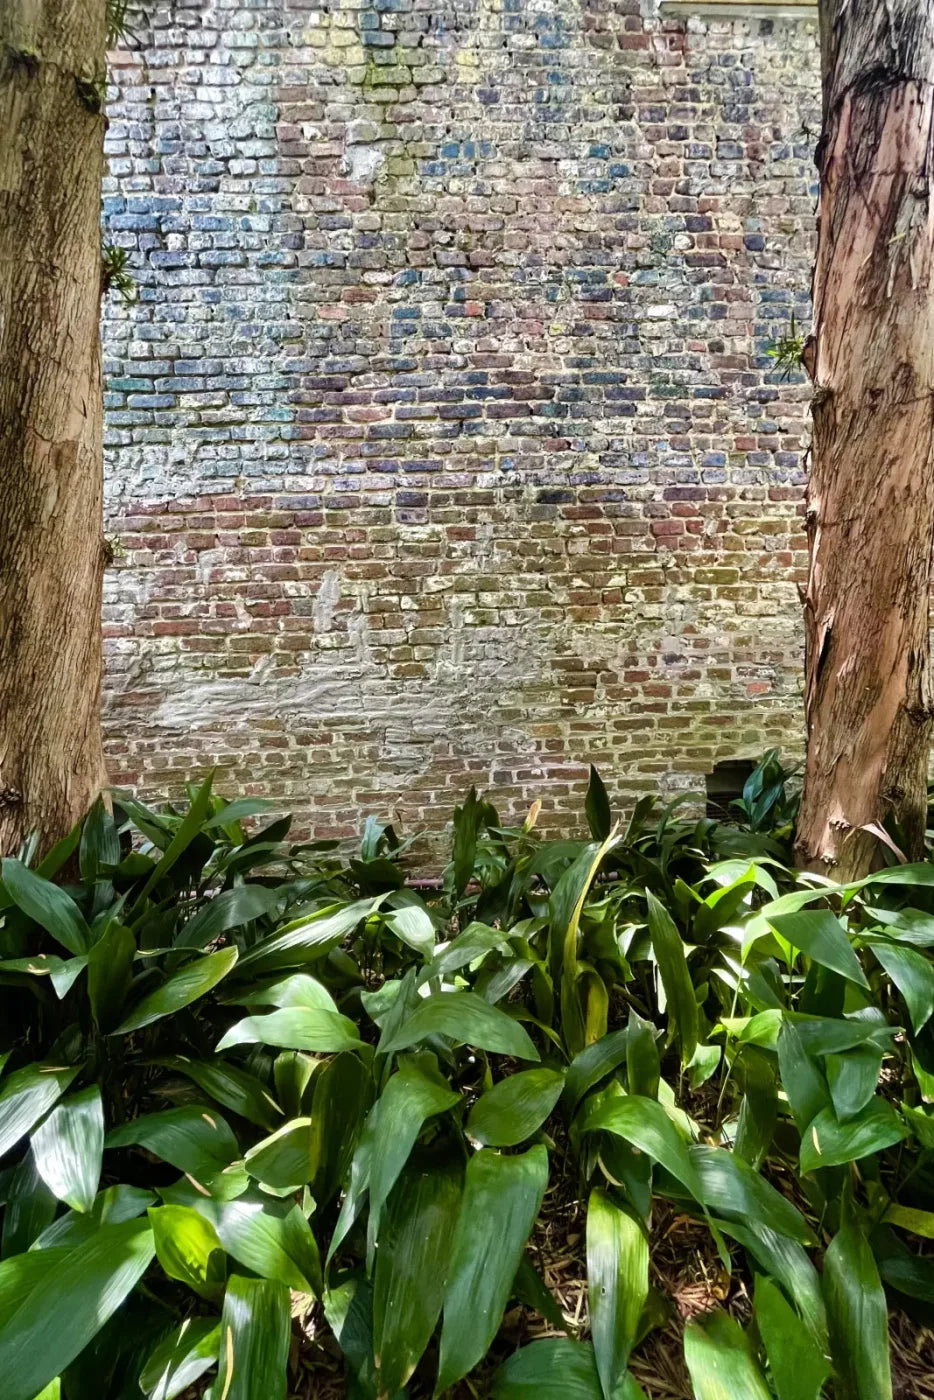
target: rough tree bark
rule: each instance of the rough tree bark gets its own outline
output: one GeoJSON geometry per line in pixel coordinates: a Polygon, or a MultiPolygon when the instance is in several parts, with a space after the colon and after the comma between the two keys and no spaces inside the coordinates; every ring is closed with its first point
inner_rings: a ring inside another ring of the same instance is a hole
{"type": "Polygon", "coordinates": [[[926,815],[926,788],[931,728],[929,605],[934,508],[934,217],[931,204],[934,145],[934,0],[820,0],[824,119],[817,159],[821,181],[819,236],[814,282],[814,331],[803,357],[814,382],[813,439],[807,509],[810,567],[805,599],[807,764],[797,838],[800,864],[845,879],[864,874],[879,859],[881,823],[893,817],[909,856],[920,856],[926,815]]]}
{"type": "Polygon", "coordinates": [[[37,831],[44,848],[62,836],[85,810],[105,780],[99,716],[101,657],[100,608],[105,551],[102,529],[102,411],[99,330],[101,266],[99,220],[103,155],[102,77],[106,40],[105,0],[0,0],[0,853],[10,853],[29,832],[37,831]]]}

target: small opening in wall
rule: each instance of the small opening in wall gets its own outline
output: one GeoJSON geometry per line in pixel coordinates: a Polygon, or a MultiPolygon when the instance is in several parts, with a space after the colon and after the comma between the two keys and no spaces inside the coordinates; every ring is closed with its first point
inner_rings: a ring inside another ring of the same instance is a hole
{"type": "Polygon", "coordinates": [[[727,759],[715,765],[712,771],[706,775],[705,781],[706,793],[706,815],[717,820],[726,820],[735,815],[731,810],[731,803],[742,796],[744,785],[756,766],[751,758],[727,759]]]}

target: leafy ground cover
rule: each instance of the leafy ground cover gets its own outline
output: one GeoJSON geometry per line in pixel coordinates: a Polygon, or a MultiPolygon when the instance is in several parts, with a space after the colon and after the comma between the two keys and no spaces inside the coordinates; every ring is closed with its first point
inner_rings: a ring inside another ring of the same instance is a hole
{"type": "Polygon", "coordinates": [[[0,1095],[0,1368],[6,1400],[168,1400],[180,1394],[226,1400],[458,1396],[547,1400],[869,1399],[934,1395],[934,1264],[934,864],[894,864],[849,887],[789,870],[794,803],[774,754],[752,775],[733,823],[689,820],[646,801],[620,826],[595,772],[586,801],[587,838],[540,841],[533,808],[522,826],[504,828],[492,806],[472,792],[453,815],[451,859],[436,890],[406,880],[407,847],[391,828],[371,819],[352,858],[330,843],[290,844],[288,818],[265,822],[263,802],[221,800],[207,781],[179,811],[120,797],[111,814],[99,803],[67,841],[39,862],[28,848],[2,866],[0,968],[4,1048],[0,1095]]]}

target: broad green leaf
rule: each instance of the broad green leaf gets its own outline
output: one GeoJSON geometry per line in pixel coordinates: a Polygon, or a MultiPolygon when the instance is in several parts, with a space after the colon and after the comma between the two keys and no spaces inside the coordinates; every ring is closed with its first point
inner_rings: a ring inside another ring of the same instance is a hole
{"type": "Polygon", "coordinates": [[[569,1111],[573,1112],[584,1095],[626,1060],[629,1028],[610,1033],[582,1050],[574,1057],[568,1068],[562,1098],[569,1111]]]}
{"type": "Polygon", "coordinates": [[[34,1400],[61,1400],[61,1380],[57,1377],[50,1382],[34,1400]]]}
{"type": "Polygon", "coordinates": [[[360,1144],[368,1163],[367,1178],[369,1185],[368,1260],[371,1264],[382,1208],[407,1160],[427,1119],[450,1109],[460,1101],[460,1095],[443,1081],[424,1072],[415,1065],[403,1064],[391,1078],[368,1116],[360,1144]]]}
{"type": "Polygon", "coordinates": [[[824,1062],[835,1116],[841,1121],[851,1118],[865,1108],[873,1097],[879,1078],[883,1061],[883,1051],[870,1044],[856,1047],[839,1055],[828,1055],[824,1062]]]}
{"type": "Polygon", "coordinates": [[[370,1071],[356,1054],[340,1054],[329,1062],[316,1076],[312,1100],[309,1142],[311,1174],[309,1178],[311,1191],[319,1209],[326,1207],[338,1190],[344,1186],[358,1138],[373,1100],[374,1087],[370,1071]]]}
{"type": "Polygon", "coordinates": [[[564,1087],[564,1074],[545,1068],[536,1068],[508,1076],[501,1080],[478,1099],[468,1116],[466,1130],[469,1137],[484,1146],[511,1147],[520,1144],[537,1131],[553,1111],[564,1087]]]}
{"type": "Polygon", "coordinates": [[[653,1099],[657,1097],[660,1078],[660,1061],[655,1026],[639,1017],[630,1007],[627,1029],[627,1046],[626,1061],[630,1093],[653,1099]]]}
{"type": "Polygon", "coordinates": [[[266,1014],[247,1017],[233,1025],[217,1044],[218,1051],[242,1044],[257,1043],[289,1049],[312,1051],[324,1054],[338,1053],[343,1050],[360,1048],[363,1044],[352,1021],[336,1012],[305,1007],[289,1007],[266,1014]]]}
{"type": "Polygon", "coordinates": [[[32,1152],[28,1150],[11,1175],[6,1203],[3,1213],[2,1244],[2,1257],[6,1258],[26,1251],[54,1220],[58,1207],[58,1200],[38,1173],[32,1152]]]}
{"type": "Polygon", "coordinates": [[[786,1013],[786,1019],[794,1025],[806,1053],[818,1057],[833,1053],[839,1053],[863,1044],[872,1044],[889,1051],[893,1037],[897,1034],[898,1027],[886,1023],[879,1010],[873,1012],[835,1019],[786,1013]]]}
{"type": "Polygon", "coordinates": [[[391,1192],[379,1231],[374,1278],[373,1313],[374,1350],[382,1394],[390,1395],[405,1385],[424,1352],[440,1314],[460,1202],[461,1174],[458,1163],[452,1162],[421,1167],[411,1164],[405,1169],[391,1192]]]}
{"type": "Polygon", "coordinates": [[[516,1299],[536,1312],[555,1329],[559,1331],[567,1331],[567,1324],[562,1310],[557,1300],[546,1285],[526,1250],[520,1263],[513,1285],[513,1293],[516,1299]]]}
{"type": "Polygon", "coordinates": [[[142,1028],[163,1017],[174,1013],[198,1000],[227,976],[237,962],[237,948],[231,947],[197,958],[170,976],[161,987],[143,998],[113,1034],[126,1034],[142,1028]]]}
{"type": "Polygon", "coordinates": [[[778,1400],[819,1400],[829,1369],[827,1361],[811,1337],[802,1327],[799,1319],[777,1285],[763,1274],[757,1274],[755,1281],[755,1319],[764,1344],[778,1400]]]}
{"type": "Polygon", "coordinates": [[[223,1293],[226,1276],[226,1260],[220,1240],[212,1225],[197,1210],[180,1205],[170,1204],[148,1210],[148,1217],[153,1234],[158,1262],[167,1276],[183,1283],[200,1295],[211,1300],[219,1300],[223,1293]]]}
{"type": "Polygon", "coordinates": [[[700,1184],[699,1200],[715,1214],[745,1220],[753,1217],[759,1224],[808,1246],[816,1244],[813,1233],[804,1218],[793,1205],[762,1176],[744,1161],[725,1149],[698,1144],[687,1149],[700,1184]]]}
{"type": "Polygon", "coordinates": [[[719,1230],[737,1240],[766,1272],[780,1284],[798,1312],[807,1331],[822,1351],[826,1349],[827,1340],[826,1319],[819,1277],[804,1247],[796,1241],[769,1229],[752,1217],[743,1222],[719,1218],[713,1222],[719,1230]]]}
{"type": "Polygon", "coordinates": [[[175,947],[203,949],[225,933],[260,918],[273,911],[281,901],[281,890],[254,883],[250,883],[222,891],[207,900],[181,928],[175,940],[175,947]]]}
{"type": "Polygon", "coordinates": [[[237,999],[239,1004],[253,1005],[270,1005],[280,1009],[306,1009],[326,1011],[337,1014],[337,1005],[325,986],[306,972],[296,972],[265,986],[250,988],[246,994],[237,999]]]}
{"type": "Polygon", "coordinates": [[[754,1350],[739,1324],[721,1309],[716,1309],[687,1324],[684,1336],[685,1357],[696,1400],[768,1400],[772,1400],[769,1388],[756,1359],[754,1350]]]}
{"type": "Polygon", "coordinates": [[[897,1226],[924,1238],[934,1240],[934,1213],[919,1209],[906,1207],[893,1203],[888,1206],[883,1217],[885,1223],[897,1226]]]}
{"type": "Polygon", "coordinates": [[[666,1112],[658,1102],[641,1096],[608,1093],[593,1097],[584,1104],[579,1122],[581,1133],[605,1131],[623,1138],[648,1156],[650,1160],[658,1162],[697,1199],[701,1199],[701,1184],[685,1143],[666,1112]]]}
{"type": "Polygon", "coordinates": [[[7,1076],[0,1085],[0,1157],[4,1156],[55,1104],[79,1072],[78,1067],[67,1067],[37,1063],[33,1063],[7,1076]]]}
{"type": "Polygon", "coordinates": [[[252,975],[269,972],[281,967],[294,966],[325,957],[329,951],[350,934],[379,907],[388,895],[383,894],[349,903],[336,903],[292,922],[273,935],[260,941],[243,956],[239,969],[252,975]]]}
{"type": "Polygon", "coordinates": [[[785,1021],[781,1029],[778,1042],[778,1059],[781,1083],[799,1131],[803,1133],[809,1124],[822,1109],[829,1107],[830,1101],[828,1089],[820,1073],[807,1054],[794,1023],[785,1021]]]}
{"type": "Polygon", "coordinates": [[[814,961],[862,987],[868,988],[868,983],[848,937],[841,923],[829,909],[808,910],[769,917],[768,921],[771,927],[794,948],[799,949],[814,961]]]}
{"type": "Polygon", "coordinates": [[[873,953],[904,998],[914,1031],[918,1033],[934,1013],[934,967],[928,957],[909,948],[904,948],[873,940],[871,947],[873,953]]]}
{"type": "Polygon", "coordinates": [[[296,1291],[320,1295],[322,1285],[320,1260],[316,1241],[307,1220],[297,1205],[266,1199],[250,1199],[241,1196],[235,1200],[199,1205],[199,1209],[211,1210],[217,1234],[226,1251],[241,1264],[263,1277],[276,1280],[296,1291]]]}
{"type": "Polygon", "coordinates": [[[681,1049],[682,1063],[686,1065],[692,1060],[698,1041],[698,1014],[694,989],[686,959],[683,940],[668,912],[651,892],[647,890],[648,924],[654,953],[664,989],[670,1028],[681,1049]]]}
{"type": "Polygon", "coordinates": [[[91,1211],[84,1213],[69,1210],[51,1223],[35,1241],[33,1247],[37,1250],[66,1247],[71,1248],[92,1238],[102,1225],[119,1224],[142,1216],[157,1199],[151,1192],[127,1185],[119,1184],[98,1193],[91,1211]]]}
{"type": "Polygon", "coordinates": [[[106,1148],[140,1146],[203,1184],[240,1156],[239,1146],[228,1124],[214,1108],[195,1105],[185,1106],[142,1116],[108,1132],[105,1142],[106,1148]]]}
{"type": "Polygon", "coordinates": [[[213,771],[208,776],[192,801],[188,812],[182,820],[161,857],[134,901],[133,910],[137,909],[177,862],[202,830],[206,816],[210,808],[213,771]]]}
{"type": "Polygon", "coordinates": [[[874,1098],[861,1112],[844,1122],[839,1121],[831,1108],[823,1109],[802,1134],[800,1154],[801,1172],[806,1173],[823,1167],[843,1165],[884,1149],[908,1136],[908,1130],[890,1103],[880,1098],[874,1098]]]}
{"type": "Polygon", "coordinates": [[[870,1245],[862,1233],[855,1225],[845,1225],[833,1239],[824,1256],[824,1287],[832,1358],[841,1389],[847,1400],[893,1400],[888,1340],[888,1311],[885,1296],[870,1245]]]}
{"type": "Polygon", "coordinates": [[[275,1191],[300,1188],[309,1181],[311,1173],[311,1120],[307,1116],[292,1120],[252,1147],[245,1153],[244,1164],[249,1175],[275,1191]]]}
{"type": "Polygon", "coordinates": [[[81,834],[79,852],[79,868],[83,880],[96,880],[104,867],[112,867],[119,864],[121,857],[119,834],[111,811],[106,807],[102,796],[98,796],[85,820],[81,834]]]}
{"type": "Polygon", "coordinates": [[[189,1078],[220,1104],[246,1120],[269,1130],[275,1129],[282,1121],[282,1111],[259,1079],[236,1066],[217,1058],[211,1061],[197,1061],[183,1055],[158,1059],[156,1062],[189,1078]]]}
{"type": "Polygon", "coordinates": [[[204,822],[204,829],[209,832],[217,828],[226,828],[240,823],[243,818],[262,814],[276,810],[278,804],[268,799],[249,797],[226,802],[204,822]]]}
{"type": "Polygon", "coordinates": [[[88,963],[88,956],[83,954],[64,959],[56,955],[38,954],[32,957],[3,959],[0,963],[0,972],[24,973],[34,976],[48,976],[58,998],[63,999],[88,963]]]}
{"type": "Polygon", "coordinates": [[[595,843],[586,845],[581,854],[559,879],[550,896],[551,928],[549,938],[549,955],[552,977],[559,984],[563,1034],[569,1049],[575,1054],[606,1031],[605,1011],[606,991],[600,978],[591,979],[591,993],[596,992],[598,1011],[588,1007],[586,1018],[582,1006],[582,982],[578,960],[578,931],[587,895],[604,858],[617,842],[617,835],[611,832],[598,847],[595,843]]]}
{"type": "Polygon", "coordinates": [[[459,898],[464,892],[473,873],[478,836],[487,814],[487,804],[478,798],[475,788],[471,787],[463,806],[456,806],[453,815],[454,832],[452,850],[452,861],[455,893],[459,898]]]}
{"type": "Polygon", "coordinates": [[[593,1190],[589,1198],[586,1226],[587,1279],[593,1344],[604,1400],[614,1400],[625,1375],[631,1350],[637,1339],[639,1322],[649,1289],[649,1245],[642,1227],[602,1190],[593,1190]]]}
{"type": "Polygon", "coordinates": [[[29,917],[72,953],[78,955],[86,953],[90,944],[90,933],[85,919],[75,902],[61,887],[41,877],[19,861],[6,857],[2,862],[2,880],[6,892],[15,904],[29,917]]]}
{"type": "Polygon", "coordinates": [[[136,1285],[153,1257],[154,1243],[147,1222],[134,1220],[123,1224],[102,1226],[89,1240],[72,1249],[53,1249],[16,1256],[0,1265],[0,1374],[3,1378],[4,1400],[32,1400],[74,1360],[136,1285]]]}
{"type": "MultiPolygon", "coordinates": [[[[558,1337],[536,1341],[519,1349],[500,1367],[493,1380],[490,1400],[602,1400],[602,1392],[592,1345],[558,1337]]],[[[614,1396],[614,1400],[645,1400],[644,1393],[632,1377],[627,1376],[621,1388],[614,1396]]],[[[740,1396],[733,1396],[731,1400],[740,1400],[740,1396]]]]}
{"type": "Polygon", "coordinates": [[[252,1279],[233,1274],[228,1282],[222,1313],[218,1379],[213,1388],[222,1400],[285,1400],[291,1324],[289,1291],[286,1285],[264,1279],[252,1279]]]}
{"type": "Polygon", "coordinates": [[[381,1050],[388,1055],[419,1043],[433,1035],[446,1035],[457,1043],[526,1060],[539,1060],[539,1055],[527,1033],[521,1025],[496,1007],[491,1006],[475,993],[465,991],[437,994],[424,999],[381,1050]]]}
{"type": "Polygon", "coordinates": [[[585,801],[585,811],[591,834],[595,841],[604,841],[610,834],[612,823],[612,812],[605,786],[596,768],[591,764],[589,784],[585,801]]]}
{"type": "Polygon", "coordinates": [[[95,1085],[60,1101],[32,1136],[31,1145],[37,1171],[54,1195],[79,1212],[90,1211],[95,1201],[101,1173],[104,1141],[104,1116],[100,1089],[95,1085]]]}
{"type": "Polygon", "coordinates": [[[92,1012],[98,1029],[105,1033],[110,1032],[119,1022],[122,1010],[131,985],[133,962],[137,952],[136,941],[131,931],[119,922],[112,922],[91,947],[88,954],[88,990],[92,1012]]]}
{"type": "Polygon", "coordinates": [[[548,1158],[545,1148],[539,1144],[522,1155],[504,1156],[484,1148],[468,1161],[462,1204],[454,1236],[450,1273],[445,1293],[437,1393],[454,1384],[485,1355],[498,1330],[525,1245],[535,1221],[548,1180],[548,1158]]]}
{"type": "Polygon", "coordinates": [[[149,1356],[139,1378],[140,1389],[151,1400],[174,1400],[191,1386],[216,1363],[218,1356],[221,1332],[219,1320],[213,1317],[189,1317],[160,1342],[149,1356]]]}
{"type": "Polygon", "coordinates": [[[430,915],[425,908],[414,905],[408,905],[385,911],[382,916],[383,922],[402,942],[426,958],[431,956],[435,943],[435,927],[430,915]]]}

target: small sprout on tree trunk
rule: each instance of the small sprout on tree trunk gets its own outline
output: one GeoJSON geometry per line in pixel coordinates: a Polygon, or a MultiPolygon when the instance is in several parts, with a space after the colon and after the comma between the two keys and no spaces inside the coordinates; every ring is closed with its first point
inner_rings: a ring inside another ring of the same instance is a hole
{"type": "Polygon", "coordinates": [[[138,299],[138,288],[133,278],[127,269],[129,255],[128,250],[110,244],[103,246],[101,261],[101,294],[105,295],[109,290],[114,290],[126,304],[134,304],[138,299]]]}

